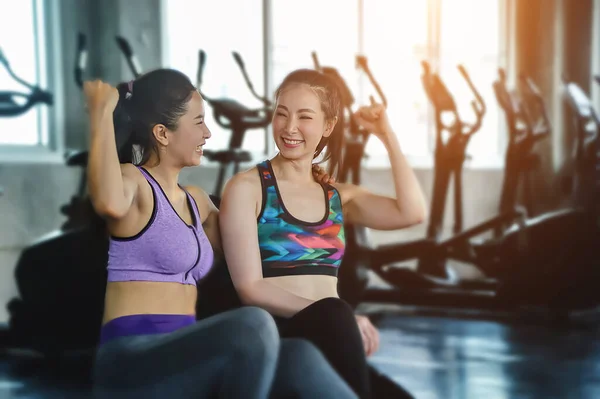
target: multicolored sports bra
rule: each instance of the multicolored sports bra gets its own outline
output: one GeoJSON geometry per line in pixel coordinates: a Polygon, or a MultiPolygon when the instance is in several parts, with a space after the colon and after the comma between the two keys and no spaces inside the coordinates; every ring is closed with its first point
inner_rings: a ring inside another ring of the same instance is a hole
{"type": "Polygon", "coordinates": [[[345,237],[341,199],[338,191],[333,186],[322,184],[326,206],[326,211],[322,220],[314,223],[304,221],[297,219],[288,212],[284,205],[270,161],[267,160],[257,165],[262,187],[262,207],[257,220],[258,226],[258,237],[262,264],[263,278],[293,275],[321,275],[336,276],[344,254],[345,246],[345,237]]]}

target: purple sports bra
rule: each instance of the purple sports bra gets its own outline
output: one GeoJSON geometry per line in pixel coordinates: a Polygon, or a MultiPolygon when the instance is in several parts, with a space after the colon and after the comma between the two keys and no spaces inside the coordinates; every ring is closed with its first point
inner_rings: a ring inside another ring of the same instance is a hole
{"type": "Polygon", "coordinates": [[[201,224],[201,220],[196,202],[186,190],[187,202],[193,217],[193,225],[188,225],[177,213],[159,184],[143,166],[138,168],[150,184],[153,195],[153,209],[149,222],[137,235],[128,238],[110,237],[108,264],[108,282],[127,281],[139,281],[172,282],[193,285],[206,276],[212,267],[214,256],[214,252],[201,224]]]}

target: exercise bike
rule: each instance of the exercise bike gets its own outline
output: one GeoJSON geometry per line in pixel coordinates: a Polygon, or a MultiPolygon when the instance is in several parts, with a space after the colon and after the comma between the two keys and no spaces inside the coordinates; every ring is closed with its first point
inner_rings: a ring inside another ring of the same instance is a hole
{"type": "MultiPolygon", "coordinates": [[[[10,316],[7,346],[32,349],[43,354],[49,359],[59,359],[65,354],[89,350],[97,345],[103,312],[107,273],[108,239],[103,220],[96,215],[86,194],[87,185],[85,171],[87,164],[87,150],[81,151],[68,151],[65,156],[67,166],[82,167],[82,175],[76,194],[68,205],[61,207],[61,212],[69,218],[60,228],[40,238],[22,251],[15,269],[15,275],[19,296],[10,301],[8,308],[10,316]]],[[[79,33],[77,43],[77,55],[74,73],[76,85],[82,89],[87,57],[86,37],[79,33]]],[[[124,52],[127,58],[133,55],[124,52]]]]}
{"type": "MultiPolygon", "coordinates": [[[[211,197],[215,205],[219,206],[219,198],[222,192],[225,181],[227,171],[233,164],[233,175],[239,172],[240,164],[253,161],[250,152],[241,149],[246,132],[251,129],[265,129],[270,123],[273,115],[272,104],[267,98],[257,94],[247,73],[242,57],[236,52],[232,53],[234,59],[241,71],[245,81],[253,96],[264,104],[262,108],[251,109],[233,99],[227,98],[215,98],[207,96],[201,89],[206,56],[205,50],[200,50],[197,77],[197,88],[206,102],[211,106],[216,123],[221,127],[232,131],[227,149],[215,151],[205,150],[203,154],[209,160],[219,163],[219,171],[215,187],[211,197]]],[[[268,141],[265,139],[265,155],[268,151],[268,141]]]]}

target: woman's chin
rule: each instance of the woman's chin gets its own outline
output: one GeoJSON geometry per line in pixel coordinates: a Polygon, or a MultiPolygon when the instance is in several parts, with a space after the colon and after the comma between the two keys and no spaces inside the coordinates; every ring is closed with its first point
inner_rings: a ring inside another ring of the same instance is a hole
{"type": "Polygon", "coordinates": [[[294,147],[290,147],[283,145],[278,145],[279,154],[285,158],[292,160],[296,160],[311,156],[311,153],[307,151],[305,147],[301,145],[294,147]]]}
{"type": "Polygon", "coordinates": [[[202,163],[202,157],[198,156],[199,157],[195,157],[189,161],[187,166],[189,167],[200,166],[202,163]]]}

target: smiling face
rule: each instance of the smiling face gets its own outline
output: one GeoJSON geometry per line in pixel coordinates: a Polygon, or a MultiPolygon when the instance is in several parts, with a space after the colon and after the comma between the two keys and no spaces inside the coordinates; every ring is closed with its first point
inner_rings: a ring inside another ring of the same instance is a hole
{"type": "Polygon", "coordinates": [[[204,122],[205,111],[203,98],[195,90],[189,102],[187,111],[180,119],[176,130],[170,134],[169,153],[181,161],[184,166],[194,166],[199,165],[202,154],[202,149],[207,139],[211,137],[211,133],[204,122]]]}
{"type": "Polygon", "coordinates": [[[273,136],[281,157],[292,160],[305,159],[311,163],[324,152],[323,156],[319,163],[328,162],[328,173],[335,178],[337,171],[341,169],[344,135],[344,118],[341,93],[334,78],[313,69],[299,69],[291,72],[286,76],[277,90],[275,95],[276,107],[272,122],[273,136]]]}
{"type": "Polygon", "coordinates": [[[158,142],[164,145],[164,155],[160,157],[168,156],[172,163],[182,167],[199,165],[203,151],[202,149],[207,139],[211,137],[211,133],[204,122],[205,111],[203,99],[197,91],[194,91],[190,99],[186,105],[186,112],[180,117],[174,130],[168,129],[163,125],[156,125],[153,131],[158,142]]]}
{"type": "Polygon", "coordinates": [[[293,159],[308,158],[312,160],[316,150],[323,137],[327,137],[331,135],[335,119],[328,120],[323,109],[320,94],[325,94],[323,89],[311,87],[307,84],[294,82],[286,85],[278,93],[275,113],[273,117],[272,127],[274,140],[283,158],[293,159]]]}

